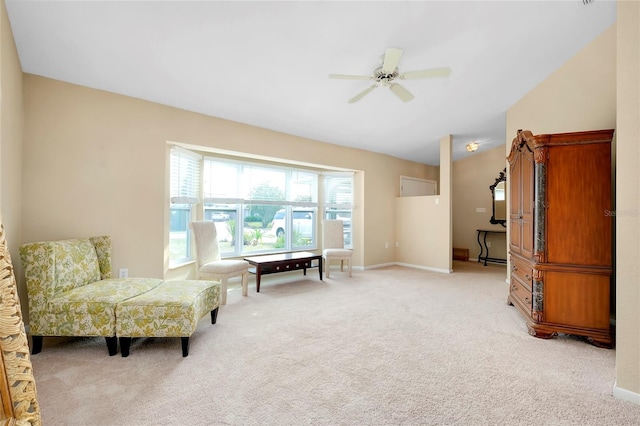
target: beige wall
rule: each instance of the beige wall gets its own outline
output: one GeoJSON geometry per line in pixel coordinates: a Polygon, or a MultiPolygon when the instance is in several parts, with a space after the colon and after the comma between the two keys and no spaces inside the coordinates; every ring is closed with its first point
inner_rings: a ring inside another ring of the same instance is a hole
{"type": "Polygon", "coordinates": [[[528,129],[536,134],[614,128],[616,132],[613,156],[616,160],[616,211],[629,213],[616,218],[617,240],[615,247],[616,263],[616,379],[614,396],[640,403],[640,307],[638,255],[640,251],[640,223],[639,212],[640,150],[637,145],[640,132],[639,91],[640,61],[639,33],[640,21],[640,2],[618,2],[618,23],[607,30],[511,108],[507,114],[507,154],[517,129],[528,129]]]}
{"type": "Polygon", "coordinates": [[[438,195],[430,196],[420,196],[398,197],[395,202],[396,206],[396,241],[398,245],[396,249],[396,262],[401,265],[439,271],[448,273],[452,271],[452,195],[452,169],[451,165],[452,137],[449,135],[442,138],[440,144],[440,169],[438,195]]]}
{"type": "MultiPolygon", "coordinates": [[[[22,220],[21,216],[22,204],[22,140],[23,118],[22,98],[23,76],[13,37],[7,15],[4,0],[0,4],[0,152],[0,217],[4,227],[8,246],[14,266],[15,273],[19,277],[21,273],[18,248],[21,241],[22,220]]],[[[20,292],[22,306],[26,306],[27,301],[25,292],[20,292]]]]}
{"type": "Polygon", "coordinates": [[[511,142],[519,129],[529,130],[536,134],[579,131],[615,128],[616,120],[616,30],[615,25],[608,29],[539,85],[524,96],[507,111],[506,134],[506,154],[510,151],[511,142]]]}
{"type": "Polygon", "coordinates": [[[127,267],[131,276],[163,277],[168,269],[166,250],[168,238],[167,141],[331,166],[360,170],[363,187],[356,201],[355,224],[355,265],[366,266],[395,262],[395,250],[384,250],[384,242],[395,239],[394,198],[399,195],[399,175],[432,178],[433,167],[370,152],[323,143],[168,107],[140,100],[31,75],[24,75],[25,95],[23,242],[107,234],[113,237],[113,265],[115,270],[127,267]]]}
{"type": "MultiPolygon", "coordinates": [[[[494,225],[490,223],[492,212],[492,200],[489,186],[494,184],[500,172],[504,170],[507,164],[504,145],[490,150],[478,153],[453,163],[453,247],[470,249],[470,259],[477,259],[480,251],[477,241],[477,229],[494,229],[500,231],[506,230],[500,225],[494,225]],[[484,208],[487,212],[477,213],[476,208],[484,208]]],[[[489,234],[487,241],[491,242],[490,253],[491,257],[506,259],[506,236],[489,234]]]]}
{"type": "Polygon", "coordinates": [[[616,281],[617,291],[616,322],[617,326],[616,361],[616,386],[614,393],[617,397],[640,403],[640,264],[639,260],[640,248],[640,145],[638,141],[640,131],[640,2],[618,2],[617,23],[617,120],[616,130],[617,140],[616,167],[617,171],[616,210],[620,213],[616,218],[616,281]]]}

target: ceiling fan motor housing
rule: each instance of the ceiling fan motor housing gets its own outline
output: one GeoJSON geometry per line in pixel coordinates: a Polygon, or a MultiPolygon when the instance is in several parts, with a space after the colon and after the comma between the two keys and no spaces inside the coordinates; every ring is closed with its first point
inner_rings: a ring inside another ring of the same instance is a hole
{"type": "Polygon", "coordinates": [[[382,82],[383,80],[390,81],[394,79],[399,76],[399,71],[397,67],[393,72],[394,73],[387,73],[383,71],[382,67],[380,67],[375,70],[373,74],[374,79],[379,82],[382,82]]]}

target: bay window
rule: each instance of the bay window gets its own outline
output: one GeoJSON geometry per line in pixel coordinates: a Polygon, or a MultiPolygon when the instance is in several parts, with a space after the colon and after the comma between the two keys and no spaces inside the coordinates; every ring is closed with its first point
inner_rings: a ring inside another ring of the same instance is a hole
{"type": "Polygon", "coordinates": [[[296,168],[285,164],[260,163],[210,156],[203,156],[175,146],[171,151],[170,258],[171,264],[177,264],[191,259],[189,221],[199,218],[215,222],[222,257],[240,257],[250,255],[318,249],[318,220],[324,217],[342,219],[345,224],[345,246],[351,246],[351,222],[353,198],[353,173],[326,172],[321,170],[296,168]]]}

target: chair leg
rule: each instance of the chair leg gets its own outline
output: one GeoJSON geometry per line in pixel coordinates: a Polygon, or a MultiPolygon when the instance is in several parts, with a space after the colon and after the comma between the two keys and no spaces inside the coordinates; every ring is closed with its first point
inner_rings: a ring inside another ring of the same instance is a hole
{"type": "Polygon", "coordinates": [[[128,357],[130,352],[130,347],[132,339],[131,337],[120,337],[121,356],[124,357],[128,357]]]}
{"type": "Polygon", "coordinates": [[[215,309],[211,311],[211,324],[216,324],[219,307],[216,307],[215,309]]]}
{"type": "Polygon", "coordinates": [[[325,263],[325,267],[326,277],[329,278],[330,278],[330,269],[331,269],[329,260],[328,257],[325,263]]]}
{"type": "Polygon", "coordinates": [[[117,347],[118,339],[115,335],[110,337],[105,337],[109,355],[113,356],[117,354],[117,347]]]}
{"type": "Polygon", "coordinates": [[[348,273],[349,277],[352,277],[352,259],[348,259],[348,273]]]}
{"type": "Polygon", "coordinates": [[[223,278],[222,280],[221,278],[221,305],[225,305],[227,300],[227,288],[228,280],[227,278],[223,278]]]}
{"type": "Polygon", "coordinates": [[[242,274],[242,295],[244,296],[248,296],[248,272],[246,272],[242,274]]]}
{"type": "Polygon", "coordinates": [[[32,346],[33,346],[31,354],[33,355],[41,352],[43,343],[43,336],[34,336],[36,335],[32,336],[32,346]]]}
{"type": "Polygon", "coordinates": [[[183,357],[187,357],[188,356],[189,348],[189,337],[181,337],[182,349],[182,355],[183,357]]]}
{"type": "Polygon", "coordinates": [[[341,259],[340,262],[340,271],[343,272],[344,272],[344,259],[341,259]]]}

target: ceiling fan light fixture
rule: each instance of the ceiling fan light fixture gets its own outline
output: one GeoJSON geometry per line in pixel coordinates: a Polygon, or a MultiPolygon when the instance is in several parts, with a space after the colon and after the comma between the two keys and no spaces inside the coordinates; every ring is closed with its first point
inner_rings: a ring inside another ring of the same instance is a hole
{"type": "Polygon", "coordinates": [[[477,150],[479,145],[478,144],[477,142],[473,141],[466,145],[466,150],[469,152],[473,152],[477,150]]]}

